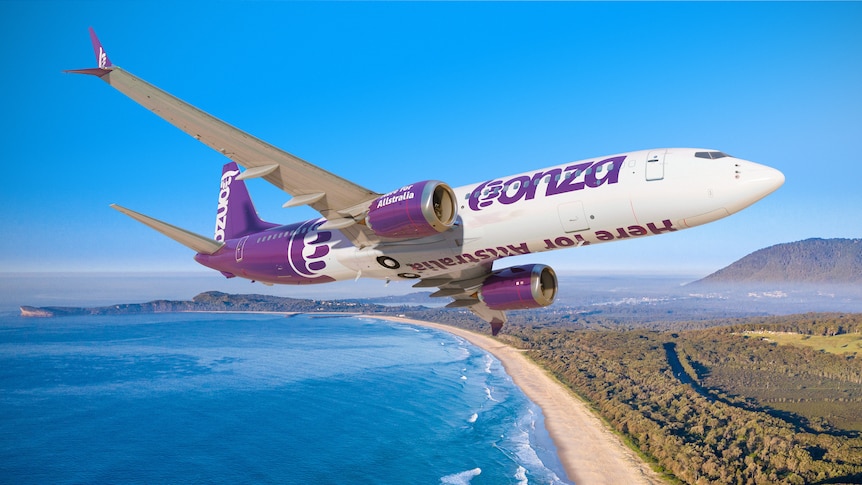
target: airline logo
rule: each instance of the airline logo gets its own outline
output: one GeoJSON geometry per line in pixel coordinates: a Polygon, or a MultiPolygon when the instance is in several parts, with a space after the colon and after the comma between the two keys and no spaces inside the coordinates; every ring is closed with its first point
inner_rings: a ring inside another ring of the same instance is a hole
{"type": "Polygon", "coordinates": [[[98,67],[102,69],[106,69],[108,66],[108,60],[106,52],[105,52],[101,46],[99,46],[98,63],[98,67]]]}
{"type": "Polygon", "coordinates": [[[329,231],[317,231],[318,227],[324,223],[326,219],[318,219],[305,222],[295,229],[290,236],[287,249],[289,269],[285,267],[285,271],[293,277],[303,279],[322,279],[328,281],[333,279],[324,275],[320,276],[317,274],[326,268],[325,258],[331,252],[330,243],[333,234],[329,231]]]}
{"type": "Polygon", "coordinates": [[[221,242],[225,242],[225,229],[227,222],[229,197],[230,195],[230,186],[235,177],[240,173],[237,169],[223,173],[221,180],[218,204],[218,206],[214,240],[221,242]]]}
{"type": "Polygon", "coordinates": [[[528,175],[517,176],[508,180],[496,180],[488,181],[478,186],[471,194],[469,200],[469,205],[472,210],[479,211],[498,203],[507,205],[524,200],[531,200],[536,197],[540,185],[546,184],[544,191],[545,197],[591,188],[618,183],[619,175],[626,155],[606,159],[596,162],[588,162],[571,165],[563,169],[557,168],[528,175]]]}

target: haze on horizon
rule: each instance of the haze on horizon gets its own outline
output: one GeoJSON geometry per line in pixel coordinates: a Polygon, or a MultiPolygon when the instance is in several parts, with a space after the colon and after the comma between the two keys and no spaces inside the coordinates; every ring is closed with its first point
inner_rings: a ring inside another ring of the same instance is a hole
{"type": "MultiPolygon", "coordinates": [[[[20,73],[3,80],[12,95],[1,118],[8,141],[7,155],[14,177],[3,192],[0,267],[4,273],[173,272],[202,274],[189,250],[109,210],[108,203],[119,202],[204,235],[213,232],[219,169],[226,159],[95,80],[61,74],[62,69],[94,66],[86,28],[95,27],[116,63],[230,123],[326,169],[383,193],[409,181],[436,178],[455,186],[576,159],[654,147],[687,146],[713,148],[782,170],[788,179],[783,188],[740,213],[700,228],[655,238],[521,257],[517,261],[547,263],[562,273],[629,271],[704,276],[752,252],[769,245],[815,237],[860,237],[861,169],[854,156],[862,123],[862,44],[861,3],[223,3],[203,14],[195,5],[177,4],[169,17],[144,5],[103,2],[76,4],[49,1],[0,3],[4,64],[20,73]]],[[[306,209],[280,209],[287,195],[259,180],[248,184],[262,218],[283,223],[317,216],[306,209]]],[[[268,288],[209,274],[200,290],[213,289],[210,280],[242,292],[268,292],[268,288]]],[[[277,294],[302,296],[306,291],[283,286],[277,294]]],[[[322,287],[313,291],[338,294],[339,289],[322,287]]],[[[384,288],[380,282],[368,282],[365,287],[384,288]]]]}

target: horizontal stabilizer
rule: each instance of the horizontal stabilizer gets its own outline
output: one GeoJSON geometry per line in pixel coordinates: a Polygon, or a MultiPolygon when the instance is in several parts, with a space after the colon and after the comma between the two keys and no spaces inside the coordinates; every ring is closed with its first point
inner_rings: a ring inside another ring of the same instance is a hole
{"type": "Polygon", "coordinates": [[[224,242],[219,242],[158,220],[123,207],[113,203],[111,207],[161,233],[198,253],[210,255],[215,253],[224,246],[224,242]]]}

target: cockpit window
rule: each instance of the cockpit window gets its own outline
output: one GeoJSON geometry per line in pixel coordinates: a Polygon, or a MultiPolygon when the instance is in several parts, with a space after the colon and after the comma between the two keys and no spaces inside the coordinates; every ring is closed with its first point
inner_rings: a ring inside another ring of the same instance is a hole
{"type": "Polygon", "coordinates": [[[711,159],[717,159],[731,156],[727,154],[719,151],[711,151],[707,152],[705,151],[703,152],[696,152],[694,156],[698,158],[711,159]]]}

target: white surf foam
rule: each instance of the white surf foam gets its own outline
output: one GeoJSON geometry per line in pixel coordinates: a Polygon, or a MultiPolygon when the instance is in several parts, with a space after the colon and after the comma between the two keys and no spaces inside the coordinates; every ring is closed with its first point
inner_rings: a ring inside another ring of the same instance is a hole
{"type": "Polygon", "coordinates": [[[519,421],[517,430],[509,436],[510,442],[506,444],[512,448],[508,450],[502,450],[520,466],[514,478],[520,480],[519,485],[528,483],[527,474],[529,470],[543,483],[548,483],[554,485],[562,485],[566,483],[552,469],[548,468],[539,455],[531,436],[536,432],[536,422],[537,416],[531,408],[523,415],[519,421]]]}
{"type": "Polygon", "coordinates": [[[485,369],[485,373],[491,374],[491,368],[493,361],[493,360],[489,354],[485,354],[484,357],[485,369]]]}
{"type": "Polygon", "coordinates": [[[527,469],[519,465],[514,477],[517,481],[518,485],[528,485],[529,481],[527,477],[527,469]]]}
{"type": "Polygon", "coordinates": [[[472,479],[480,474],[481,474],[481,468],[477,468],[450,475],[445,476],[440,479],[441,484],[448,485],[469,485],[472,479]]]}

